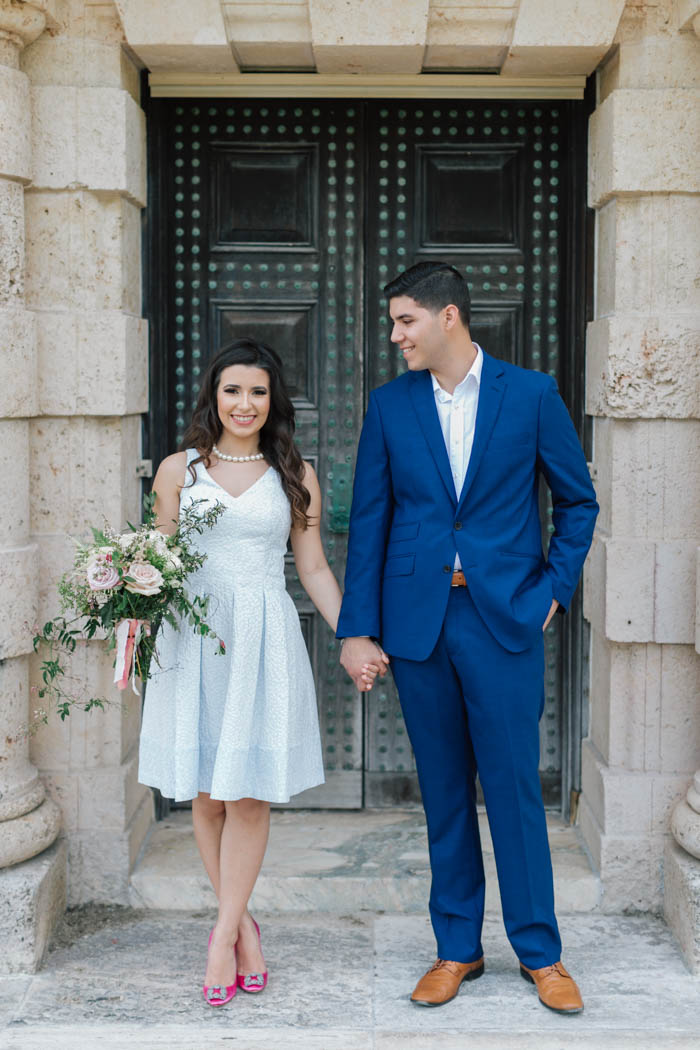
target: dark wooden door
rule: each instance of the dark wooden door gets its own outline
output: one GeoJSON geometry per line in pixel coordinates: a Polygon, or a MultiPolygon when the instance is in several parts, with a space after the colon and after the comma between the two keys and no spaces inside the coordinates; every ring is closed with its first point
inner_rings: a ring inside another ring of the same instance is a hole
{"type": "MultiPolygon", "coordinates": [[[[297,412],[299,446],[319,471],[325,502],[322,535],[331,565],[342,582],[355,448],[368,392],[404,367],[389,340],[390,324],[380,286],[418,259],[441,258],[461,268],[473,290],[473,337],[493,355],[555,375],[580,427],[582,342],[581,231],[585,204],[576,160],[583,162],[583,107],[576,103],[378,102],[152,100],[149,107],[151,191],[148,217],[149,267],[146,290],[152,333],[152,406],[148,433],[154,465],[181,440],[208,356],[224,342],[243,334],[261,337],[282,353],[297,412]]],[[[387,681],[362,700],[339,668],[334,637],[303,593],[290,561],[287,584],[299,611],[316,678],[328,784],[297,799],[297,804],[343,807],[401,804],[419,799],[414,766],[394,688],[387,681]]],[[[548,804],[559,805],[576,779],[582,683],[579,605],[566,620],[557,617],[547,636],[546,708],[542,724],[542,779],[548,804]]],[[[542,494],[546,537],[549,508],[542,494]]]]}

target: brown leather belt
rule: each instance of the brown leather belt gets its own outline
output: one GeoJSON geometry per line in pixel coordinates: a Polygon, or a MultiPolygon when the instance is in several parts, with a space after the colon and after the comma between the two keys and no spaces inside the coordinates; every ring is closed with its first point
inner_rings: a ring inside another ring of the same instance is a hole
{"type": "Polygon", "coordinates": [[[460,570],[453,572],[451,587],[467,587],[467,582],[464,573],[460,570]]]}

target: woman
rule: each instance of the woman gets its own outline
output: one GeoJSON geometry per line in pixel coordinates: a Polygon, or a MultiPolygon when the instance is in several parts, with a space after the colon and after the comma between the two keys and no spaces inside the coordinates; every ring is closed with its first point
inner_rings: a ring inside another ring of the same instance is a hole
{"type": "MultiPolygon", "coordinates": [[[[300,581],[319,612],[335,632],[341,601],[340,590],[325,558],[320,539],[321,493],[313,467],[303,461],[293,441],[294,410],[285,388],[280,358],[266,345],[242,338],[221,349],[207,369],[182,451],[163,459],[154,482],[159,529],[172,533],[181,506],[200,500],[226,507],[213,529],[203,532],[199,546],[208,558],[190,583],[191,591],[211,596],[206,619],[226,647],[225,655],[218,654],[213,640],[164,625],[158,643],[159,668],[148,681],[141,734],[139,779],[177,800],[192,799],[193,825],[198,848],[219,902],[218,920],[211,934],[203,994],[210,1005],[225,1005],[238,991],[261,992],[268,982],[258,928],[246,907],[262,863],[269,832],[269,806],[324,781],[317,712],[312,673],[295,608],[285,589],[284,560],[289,537],[300,581]]],[[[387,658],[377,649],[377,663],[363,667],[363,690],[370,689],[376,673],[385,674],[387,658]]]]}

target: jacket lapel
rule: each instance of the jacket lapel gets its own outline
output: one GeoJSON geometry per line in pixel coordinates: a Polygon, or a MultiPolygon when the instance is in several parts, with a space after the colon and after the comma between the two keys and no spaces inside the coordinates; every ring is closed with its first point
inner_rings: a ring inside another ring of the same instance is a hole
{"type": "Polygon", "coordinates": [[[468,468],[463,487],[459,497],[458,505],[460,509],[464,504],[499,413],[505,386],[504,369],[498,360],[484,353],[475,427],[474,440],[468,468]]]}
{"type": "Polygon", "coordinates": [[[431,375],[428,370],[411,373],[410,394],[418,421],[445,487],[452,502],[456,505],[457,499],[446,447],[439,420],[432,383],[431,375]]]}

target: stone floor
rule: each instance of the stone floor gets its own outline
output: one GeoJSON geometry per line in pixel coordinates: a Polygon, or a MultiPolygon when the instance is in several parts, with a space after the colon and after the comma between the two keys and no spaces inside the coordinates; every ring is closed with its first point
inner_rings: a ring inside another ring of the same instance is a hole
{"type": "MultiPolygon", "coordinates": [[[[423,811],[376,810],[357,812],[275,811],[272,815],[271,834],[263,868],[254,893],[252,907],[265,912],[325,912],[350,915],[361,909],[408,914],[424,913],[429,892],[429,864],[423,811]]],[[[178,811],[156,826],[135,868],[131,882],[131,903],[136,907],[159,908],[194,911],[216,906],[213,892],[199,860],[188,811],[178,811]]],[[[593,911],[599,901],[599,882],[580,841],[577,830],[550,815],[548,823],[559,914],[593,911]]],[[[493,851],[486,818],[482,813],[480,822],[487,883],[486,910],[497,915],[500,909],[493,851]]]]}
{"type": "Polygon", "coordinates": [[[484,932],[487,971],[482,979],[464,986],[456,1000],[437,1011],[414,1007],[407,998],[416,979],[433,957],[433,938],[424,916],[362,913],[341,917],[317,913],[259,916],[270,975],[268,990],[258,998],[239,993],[230,1005],[216,1011],[203,1003],[200,990],[211,913],[149,912],[104,908],[69,913],[41,973],[0,980],[0,1046],[5,1050],[207,1050],[232,1046],[246,1050],[501,1050],[697,1050],[700,1045],[700,981],[687,973],[669,929],[658,919],[575,914],[561,917],[565,961],[578,979],[587,1004],[583,1014],[567,1018],[547,1011],[538,1003],[533,987],[522,980],[498,918],[487,917],[484,932]]]}

